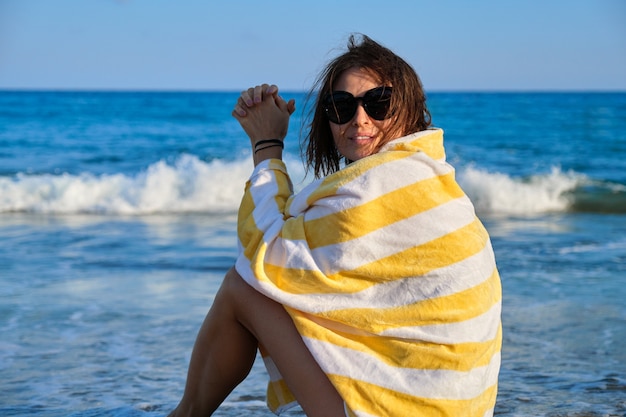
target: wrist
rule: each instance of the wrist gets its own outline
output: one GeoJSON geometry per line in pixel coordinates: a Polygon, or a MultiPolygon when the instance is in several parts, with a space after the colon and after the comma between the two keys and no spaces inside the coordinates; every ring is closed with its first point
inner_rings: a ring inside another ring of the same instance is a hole
{"type": "Polygon", "coordinates": [[[270,159],[278,159],[282,160],[282,146],[275,144],[270,144],[266,145],[263,145],[254,151],[253,158],[254,164],[255,166],[265,160],[270,159]]]}
{"type": "Polygon", "coordinates": [[[273,138],[271,139],[264,139],[255,141],[253,145],[254,151],[255,152],[263,148],[270,146],[279,146],[284,149],[284,145],[283,140],[279,139],[273,138]]]}
{"type": "Polygon", "coordinates": [[[255,166],[261,162],[267,159],[282,159],[282,151],[284,147],[283,140],[279,139],[262,139],[254,142],[253,147],[253,159],[255,166]]]}

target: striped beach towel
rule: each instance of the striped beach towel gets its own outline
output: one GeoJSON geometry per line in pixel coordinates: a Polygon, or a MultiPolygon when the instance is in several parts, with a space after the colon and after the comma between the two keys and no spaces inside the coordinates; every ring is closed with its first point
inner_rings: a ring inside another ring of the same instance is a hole
{"type": "MultiPolygon", "coordinates": [[[[266,160],[257,166],[247,184],[239,212],[238,229],[240,252],[235,268],[248,283],[262,293],[284,305],[307,346],[345,402],[347,416],[492,416],[496,397],[501,345],[501,292],[500,281],[488,234],[476,215],[473,206],[455,180],[455,170],[446,162],[441,129],[430,129],[388,142],[378,153],[355,162],[336,173],[315,181],[294,195],[285,166],[280,160],[266,160]]],[[[263,355],[270,377],[267,402],[276,415],[296,403],[269,356],[263,355]]]]}

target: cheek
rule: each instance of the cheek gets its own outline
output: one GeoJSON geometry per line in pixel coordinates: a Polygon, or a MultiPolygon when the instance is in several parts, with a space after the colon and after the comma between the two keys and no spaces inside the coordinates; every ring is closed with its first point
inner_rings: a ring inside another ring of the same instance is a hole
{"type": "Polygon", "coordinates": [[[392,130],[393,126],[397,124],[391,119],[384,119],[386,120],[378,121],[377,122],[380,129],[386,132],[390,132],[388,131],[392,130]]]}
{"type": "Polygon", "coordinates": [[[402,132],[398,129],[394,127],[394,122],[390,119],[378,122],[378,127],[382,134],[383,132],[384,141],[385,143],[394,139],[396,139],[402,136],[402,132]]]}
{"type": "Polygon", "coordinates": [[[385,134],[387,141],[389,141],[404,136],[404,132],[397,127],[398,123],[395,123],[393,119],[388,119],[383,121],[381,129],[385,134]]]}
{"type": "Polygon", "coordinates": [[[337,124],[330,123],[330,129],[335,143],[337,143],[342,137],[343,130],[342,130],[340,125],[335,125],[337,124]]]}

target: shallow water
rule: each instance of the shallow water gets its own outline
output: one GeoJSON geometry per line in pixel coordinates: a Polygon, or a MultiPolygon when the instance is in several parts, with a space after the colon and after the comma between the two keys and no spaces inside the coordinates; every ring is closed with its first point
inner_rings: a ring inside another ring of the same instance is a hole
{"type": "MultiPolygon", "coordinates": [[[[223,275],[235,257],[233,216],[154,216],[119,218],[100,216],[39,216],[16,214],[3,216],[0,228],[3,236],[2,267],[12,278],[4,280],[1,292],[0,320],[2,333],[0,365],[3,374],[1,415],[79,416],[104,415],[117,416],[162,415],[175,405],[181,393],[193,340],[223,275]]],[[[497,415],[516,416],[592,416],[621,415],[626,414],[626,311],[623,282],[614,278],[626,274],[626,225],[617,217],[578,214],[514,219],[487,219],[499,261],[504,290],[504,347],[497,415]],[[587,258],[583,268],[577,260],[583,254],[587,258]]],[[[259,361],[248,378],[215,415],[232,416],[270,416],[264,404],[265,370],[259,361]]]]}

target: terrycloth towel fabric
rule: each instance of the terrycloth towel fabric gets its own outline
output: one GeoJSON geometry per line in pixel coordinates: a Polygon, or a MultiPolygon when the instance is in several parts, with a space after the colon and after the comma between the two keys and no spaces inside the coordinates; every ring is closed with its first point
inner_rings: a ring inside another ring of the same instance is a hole
{"type": "MultiPolygon", "coordinates": [[[[304,341],[345,402],[347,416],[491,416],[496,397],[501,345],[501,292],[500,281],[488,234],[475,214],[473,206],[455,180],[455,170],[445,162],[442,130],[430,129],[388,142],[377,154],[362,159],[325,178],[315,181],[294,196],[285,166],[280,160],[267,160],[259,164],[248,181],[239,213],[238,229],[240,252],[235,268],[248,283],[262,293],[284,305],[304,341]]],[[[296,403],[271,360],[264,357],[269,372],[268,405],[277,414],[296,403]]]]}

